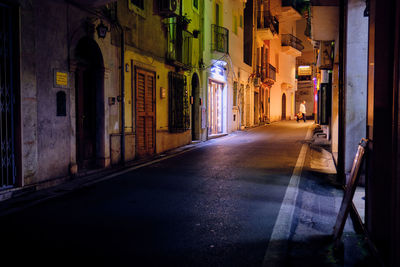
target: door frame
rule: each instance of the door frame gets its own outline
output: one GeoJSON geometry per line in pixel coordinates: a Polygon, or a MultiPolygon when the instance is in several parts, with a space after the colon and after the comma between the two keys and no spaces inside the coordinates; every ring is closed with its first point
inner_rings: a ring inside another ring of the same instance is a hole
{"type": "Polygon", "coordinates": [[[208,89],[207,87],[208,94],[214,92],[209,89],[212,88],[211,84],[213,83],[219,85],[221,88],[221,109],[220,113],[221,117],[221,132],[217,133],[210,133],[211,127],[211,123],[210,119],[211,115],[211,107],[210,100],[211,98],[209,94],[207,99],[208,121],[208,127],[207,132],[208,136],[213,135],[223,134],[225,132],[224,130],[226,126],[225,124],[227,119],[225,118],[224,109],[224,100],[226,87],[226,83],[210,78],[208,80],[208,89]]]}
{"type": "Polygon", "coordinates": [[[135,105],[134,103],[135,111],[134,115],[135,117],[135,153],[136,157],[143,157],[150,156],[155,154],[157,150],[156,151],[157,146],[156,141],[156,114],[157,116],[156,109],[156,72],[151,70],[149,70],[139,66],[135,66],[134,69],[134,89],[135,105]],[[154,77],[153,90],[153,97],[152,102],[154,115],[153,118],[153,126],[154,126],[152,130],[153,136],[153,140],[154,148],[151,154],[147,153],[139,153],[138,138],[138,117],[137,102],[138,104],[137,97],[137,75],[139,71],[141,71],[150,74],[154,77]]]}
{"type": "MultiPolygon", "coordinates": [[[[92,78],[94,88],[95,104],[94,103],[95,113],[95,124],[94,161],[92,165],[86,167],[93,168],[102,168],[107,167],[108,164],[106,156],[106,141],[105,136],[106,132],[105,103],[104,95],[105,89],[105,72],[103,54],[99,45],[94,39],[87,36],[83,36],[75,43],[75,54],[72,60],[73,72],[76,74],[87,70],[91,71],[92,78]]],[[[85,148],[78,143],[78,123],[79,116],[78,112],[79,90],[84,90],[84,86],[78,86],[79,80],[82,75],[78,75],[79,79],[75,78],[75,128],[75,161],[78,167],[78,172],[86,168],[85,164],[79,161],[79,155],[81,150],[85,148]]]]}

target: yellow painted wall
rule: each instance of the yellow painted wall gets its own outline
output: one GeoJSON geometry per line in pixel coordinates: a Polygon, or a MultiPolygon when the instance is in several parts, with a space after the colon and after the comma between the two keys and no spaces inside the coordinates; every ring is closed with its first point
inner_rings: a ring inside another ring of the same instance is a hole
{"type": "MultiPolygon", "coordinates": [[[[135,132],[135,67],[150,71],[155,73],[156,113],[156,153],[160,153],[167,150],[187,144],[191,141],[191,133],[190,129],[184,133],[169,133],[168,128],[169,111],[168,108],[168,72],[175,71],[175,67],[165,64],[165,55],[167,44],[164,26],[162,24],[163,19],[152,12],[153,8],[153,1],[145,1],[145,9],[144,16],[139,15],[127,9],[127,1],[121,1],[122,5],[118,5],[119,17],[122,25],[131,28],[132,32],[132,44],[126,43],[125,60],[124,65],[128,64],[128,71],[125,71],[125,132],[135,132]],[[161,88],[165,88],[166,98],[161,98],[161,88]]],[[[199,9],[194,9],[192,1],[182,1],[182,15],[189,17],[191,21],[188,27],[188,31],[200,30],[201,1],[199,0],[199,9]]],[[[192,38],[192,66],[198,66],[200,49],[200,39],[192,38]]],[[[193,71],[185,73],[187,80],[188,99],[191,95],[191,79],[193,72],[197,69],[193,69],[193,71]]]]}

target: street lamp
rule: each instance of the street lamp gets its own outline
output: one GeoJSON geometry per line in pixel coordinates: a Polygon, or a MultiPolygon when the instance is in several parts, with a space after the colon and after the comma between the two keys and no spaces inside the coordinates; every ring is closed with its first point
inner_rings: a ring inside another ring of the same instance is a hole
{"type": "Polygon", "coordinates": [[[96,27],[97,33],[99,38],[103,38],[103,40],[106,36],[107,30],[108,32],[108,27],[105,25],[104,25],[102,21],[101,21],[99,25],[96,27]]]}

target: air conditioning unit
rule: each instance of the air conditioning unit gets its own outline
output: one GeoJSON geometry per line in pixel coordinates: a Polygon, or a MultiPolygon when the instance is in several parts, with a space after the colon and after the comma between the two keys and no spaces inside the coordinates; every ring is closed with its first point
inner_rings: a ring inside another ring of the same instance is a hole
{"type": "Polygon", "coordinates": [[[165,15],[170,15],[174,14],[177,10],[179,6],[179,1],[177,0],[159,0],[158,4],[159,6],[159,13],[165,15]]]}
{"type": "Polygon", "coordinates": [[[261,82],[260,77],[255,77],[254,80],[254,86],[258,87],[259,85],[260,87],[261,82]]]}

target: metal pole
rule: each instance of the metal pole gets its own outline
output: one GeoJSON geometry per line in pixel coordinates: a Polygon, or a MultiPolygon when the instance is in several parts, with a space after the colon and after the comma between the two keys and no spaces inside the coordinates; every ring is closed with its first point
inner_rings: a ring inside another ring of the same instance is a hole
{"type": "Polygon", "coordinates": [[[125,104],[124,79],[125,66],[124,61],[124,44],[125,40],[124,35],[124,30],[122,26],[120,26],[121,30],[121,129],[121,162],[124,166],[125,162],[125,104]]]}

